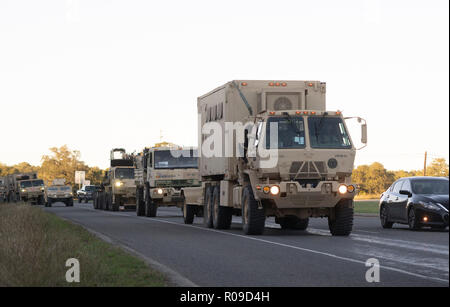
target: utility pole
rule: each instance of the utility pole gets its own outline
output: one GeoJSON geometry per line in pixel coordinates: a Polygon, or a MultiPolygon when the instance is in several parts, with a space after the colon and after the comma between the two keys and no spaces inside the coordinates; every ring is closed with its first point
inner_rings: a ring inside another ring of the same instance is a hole
{"type": "Polygon", "coordinates": [[[427,151],[425,151],[424,164],[423,176],[426,176],[426,170],[427,156],[427,151]]]}

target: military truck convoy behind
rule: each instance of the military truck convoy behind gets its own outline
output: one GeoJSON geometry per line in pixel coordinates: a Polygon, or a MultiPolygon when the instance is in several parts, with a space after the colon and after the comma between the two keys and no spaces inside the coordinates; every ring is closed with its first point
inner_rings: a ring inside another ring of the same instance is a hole
{"type": "Polygon", "coordinates": [[[119,148],[117,149],[112,149],[110,155],[110,169],[106,172],[101,191],[96,193],[96,197],[94,197],[94,208],[96,209],[117,211],[120,209],[125,209],[128,207],[136,207],[136,188],[134,176],[134,159],[132,155],[127,154],[124,149],[119,148]]]}
{"type": "Polygon", "coordinates": [[[64,203],[67,206],[73,206],[73,196],[72,187],[69,185],[65,185],[65,179],[55,179],[51,186],[47,187],[45,191],[45,207],[51,207],[53,203],[60,202],[64,203]]]}
{"type": "Polygon", "coordinates": [[[44,205],[44,200],[45,186],[43,180],[37,178],[37,173],[33,172],[29,173],[25,173],[9,175],[6,178],[6,187],[7,201],[10,202],[24,201],[25,202],[31,202],[31,204],[35,204],[44,205]]]}
{"type": "Polygon", "coordinates": [[[6,200],[6,177],[0,177],[0,202],[5,202],[6,200]]]}
{"type": "MultiPolygon", "coordinates": [[[[155,217],[159,206],[177,206],[181,208],[183,204],[183,199],[180,188],[200,186],[199,179],[198,164],[197,153],[195,149],[184,148],[170,143],[163,142],[158,144],[151,148],[146,148],[135,157],[136,207],[137,216],[155,217]]],[[[197,214],[201,214],[198,210],[197,214]]]]}
{"type": "MultiPolygon", "coordinates": [[[[242,223],[245,234],[262,234],[266,217],[275,216],[275,221],[285,229],[306,229],[310,217],[327,217],[331,235],[350,235],[353,223],[353,199],[356,193],[356,185],[351,182],[356,149],[348,132],[345,120],[340,111],[325,111],[326,84],[318,81],[232,81],[198,98],[198,110],[201,128],[208,124],[212,127],[222,127],[219,144],[211,143],[208,135],[202,134],[199,140],[199,149],[207,141],[208,148],[217,149],[218,145],[222,150],[218,156],[206,156],[203,151],[198,161],[202,184],[201,188],[183,189],[186,207],[204,206],[204,224],[209,228],[226,229],[230,227],[233,214],[242,215],[242,223]],[[241,137],[241,145],[237,146],[234,138],[227,154],[227,137],[233,136],[235,132],[226,130],[226,122],[232,125],[250,123],[251,125],[239,132],[235,130],[236,138],[241,137]],[[267,151],[272,146],[275,150],[266,158],[254,152],[267,151]]],[[[362,123],[361,140],[365,145],[367,136],[365,121],[358,119],[362,123]]]]}

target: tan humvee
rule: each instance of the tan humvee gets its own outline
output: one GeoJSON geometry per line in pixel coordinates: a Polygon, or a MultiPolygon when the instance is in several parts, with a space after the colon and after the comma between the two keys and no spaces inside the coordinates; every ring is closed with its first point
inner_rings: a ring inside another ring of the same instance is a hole
{"type": "Polygon", "coordinates": [[[111,167],[105,174],[104,180],[102,184],[102,191],[96,193],[94,200],[94,208],[96,209],[118,211],[118,210],[136,206],[136,187],[134,177],[133,155],[127,154],[125,150],[121,148],[111,149],[110,157],[111,167]]]}
{"type": "Polygon", "coordinates": [[[65,185],[65,179],[56,179],[51,183],[53,184],[45,189],[45,207],[51,207],[53,203],[60,202],[64,203],[67,206],[73,206],[73,196],[72,187],[69,185],[65,185]]]}
{"type": "MultiPolygon", "coordinates": [[[[326,111],[326,83],[317,81],[262,81],[242,80],[230,82],[198,98],[199,125],[203,132],[199,137],[199,148],[206,147],[200,152],[199,165],[202,183],[202,188],[184,189],[185,207],[204,206],[204,222],[207,227],[226,229],[230,227],[232,214],[242,215],[244,233],[249,234],[259,234],[263,233],[266,216],[275,216],[275,221],[285,229],[307,229],[309,217],[327,217],[332,235],[350,235],[353,222],[353,199],[356,193],[356,185],[351,182],[356,149],[348,132],[345,120],[340,111],[326,111]],[[213,155],[205,149],[218,150],[213,155]],[[223,133],[217,136],[214,129],[223,133]],[[236,138],[241,141],[237,145],[236,138]]],[[[364,120],[357,118],[362,123],[361,142],[367,144],[367,127],[364,120]]]]}
{"type": "MultiPolygon", "coordinates": [[[[146,148],[135,157],[135,171],[137,203],[136,210],[138,216],[142,216],[155,217],[157,213],[157,208],[161,206],[177,206],[181,208],[183,204],[183,197],[181,193],[181,188],[188,187],[200,187],[197,154],[195,149],[191,148],[184,148],[171,143],[162,142],[157,144],[151,148],[146,148]]],[[[201,214],[200,210],[195,213],[201,214]]]]}

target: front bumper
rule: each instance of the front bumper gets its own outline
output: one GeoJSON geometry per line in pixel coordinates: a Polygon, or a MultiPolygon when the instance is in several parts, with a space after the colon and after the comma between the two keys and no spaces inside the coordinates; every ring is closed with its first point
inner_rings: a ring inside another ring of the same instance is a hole
{"type": "Polygon", "coordinates": [[[280,187],[280,192],[277,196],[270,193],[264,193],[263,188],[266,184],[259,184],[254,187],[254,191],[257,191],[255,197],[261,199],[269,199],[273,201],[277,208],[289,209],[306,208],[326,208],[335,207],[338,202],[343,199],[353,199],[356,194],[356,188],[352,193],[348,192],[341,195],[338,190],[341,183],[334,181],[322,181],[317,184],[317,186],[313,187],[311,185],[303,186],[299,183],[295,181],[286,181],[278,183],[271,183],[270,186],[276,185],[280,187]],[[255,187],[260,186],[260,191],[255,187]]]}
{"type": "Polygon", "coordinates": [[[173,203],[182,202],[183,200],[181,196],[181,191],[174,188],[164,188],[160,187],[162,188],[151,188],[150,190],[150,194],[152,199],[161,201],[165,203],[173,203]],[[162,190],[162,193],[158,193],[161,192],[162,190]]]}
{"type": "Polygon", "coordinates": [[[424,208],[418,208],[416,211],[418,222],[421,226],[449,226],[449,212],[444,210],[437,211],[435,210],[431,210],[424,208]],[[425,222],[424,218],[428,218],[425,222]]]}

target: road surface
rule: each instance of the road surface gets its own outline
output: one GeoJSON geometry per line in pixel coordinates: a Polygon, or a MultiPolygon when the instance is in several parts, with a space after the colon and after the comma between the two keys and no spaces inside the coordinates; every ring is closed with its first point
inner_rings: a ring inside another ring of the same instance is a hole
{"type": "Polygon", "coordinates": [[[216,230],[203,227],[201,218],[196,218],[193,225],[184,225],[180,208],[159,208],[157,218],[137,217],[134,211],[113,212],[94,210],[91,204],[76,204],[71,208],[59,203],[45,210],[82,225],[89,229],[104,235],[121,245],[129,248],[176,272],[180,276],[199,286],[348,286],[449,286],[449,238],[448,229],[444,231],[409,231],[406,226],[394,225],[394,229],[382,229],[378,219],[374,217],[355,217],[354,230],[350,237],[332,237],[329,233],[326,219],[310,219],[310,227],[305,231],[288,231],[279,229],[272,219],[266,220],[266,229],[263,236],[245,236],[241,230],[240,217],[234,217],[231,230],[216,230]],[[378,259],[380,266],[380,283],[370,283],[366,281],[366,261],[371,258],[378,259]]]}

